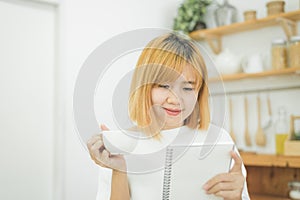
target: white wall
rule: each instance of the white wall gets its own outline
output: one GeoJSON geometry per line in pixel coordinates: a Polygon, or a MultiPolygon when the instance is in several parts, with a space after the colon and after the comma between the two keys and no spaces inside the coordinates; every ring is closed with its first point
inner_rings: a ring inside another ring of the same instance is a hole
{"type": "MultiPolygon", "coordinates": [[[[74,128],[72,112],[72,94],[75,81],[78,72],[81,66],[90,53],[99,45],[106,40],[117,34],[137,28],[150,27],[159,27],[170,28],[178,6],[181,0],[156,0],[148,1],[144,0],[116,1],[90,0],[63,0],[61,6],[61,16],[63,43],[63,67],[65,67],[67,90],[67,115],[65,151],[66,149],[65,172],[65,188],[64,199],[69,200],[90,199],[94,199],[96,195],[97,185],[97,167],[90,159],[88,154],[85,150],[74,128]]],[[[245,44],[242,49],[246,52],[255,51],[258,47],[261,51],[269,42],[264,41],[264,38],[272,39],[274,29],[283,35],[279,29],[270,28],[263,33],[259,31],[252,33],[237,34],[225,37],[223,41],[224,47],[230,47],[233,52],[240,53],[241,44],[245,44]],[[246,36],[250,42],[244,42],[246,36]]],[[[258,17],[264,17],[266,0],[251,0],[243,1],[233,0],[229,1],[236,6],[239,10],[244,10],[247,8],[258,9],[258,17]]],[[[275,110],[280,103],[286,101],[277,93],[271,96],[275,102],[272,108],[275,110]]],[[[289,0],[287,4],[286,10],[289,11],[299,7],[298,2],[289,0]]],[[[236,127],[238,134],[242,134],[243,127],[236,127]]],[[[296,100],[291,103],[284,103],[290,106],[292,105],[296,106],[296,100]]],[[[296,95],[293,90],[291,97],[299,97],[298,92],[296,95]]],[[[300,110],[293,110],[300,115],[300,110]]],[[[243,114],[235,109],[236,113],[243,114]]],[[[236,114],[236,119],[239,119],[238,114],[236,114]]],[[[287,107],[291,110],[293,107],[287,107]]]]}
{"type": "Polygon", "coordinates": [[[0,22],[1,26],[0,37],[0,53],[1,57],[0,62],[0,102],[0,156],[1,160],[0,169],[0,199],[13,200],[22,199],[41,200],[39,199],[49,200],[53,199],[54,165],[55,133],[54,129],[55,73],[55,46],[56,34],[55,29],[56,20],[55,9],[53,6],[21,1],[0,1],[0,22]]]}

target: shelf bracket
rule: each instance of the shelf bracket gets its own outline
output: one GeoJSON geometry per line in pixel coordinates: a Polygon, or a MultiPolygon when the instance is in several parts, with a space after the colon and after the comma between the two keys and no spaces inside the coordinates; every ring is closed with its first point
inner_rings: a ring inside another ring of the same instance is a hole
{"type": "Polygon", "coordinates": [[[288,39],[292,38],[290,37],[296,35],[297,35],[297,26],[296,22],[285,18],[280,17],[276,19],[280,24],[282,27],[288,39]]]}
{"type": "Polygon", "coordinates": [[[209,35],[211,36],[206,37],[206,40],[210,47],[212,49],[215,54],[219,54],[220,53],[222,48],[222,44],[221,37],[219,36],[213,35],[209,35]]]}

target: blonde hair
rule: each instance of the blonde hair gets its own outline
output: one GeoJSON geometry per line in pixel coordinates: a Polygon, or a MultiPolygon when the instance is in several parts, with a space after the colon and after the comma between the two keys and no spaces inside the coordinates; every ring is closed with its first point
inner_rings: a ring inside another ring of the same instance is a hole
{"type": "Polygon", "coordinates": [[[159,131],[152,127],[154,120],[151,120],[150,109],[152,105],[151,96],[151,91],[155,84],[164,82],[173,81],[182,73],[184,67],[188,65],[192,66],[193,71],[196,75],[196,89],[198,89],[198,94],[196,106],[190,116],[185,121],[185,125],[194,129],[207,129],[210,121],[210,117],[208,99],[207,74],[206,66],[199,50],[195,44],[191,41],[182,37],[175,33],[169,33],[156,38],[149,42],[142,52],[137,63],[131,84],[129,104],[129,116],[137,125],[141,129],[147,127],[147,135],[153,135],[160,136],[159,131]]]}

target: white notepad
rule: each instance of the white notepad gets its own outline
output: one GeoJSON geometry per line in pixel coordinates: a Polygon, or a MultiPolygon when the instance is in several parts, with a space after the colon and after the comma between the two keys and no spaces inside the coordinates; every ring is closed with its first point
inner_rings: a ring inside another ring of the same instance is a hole
{"type": "Polygon", "coordinates": [[[218,174],[227,172],[230,170],[231,160],[230,152],[234,147],[233,143],[226,142],[222,143],[218,143],[213,145],[193,144],[187,148],[187,146],[181,145],[172,145],[167,148],[166,153],[163,187],[163,200],[180,200],[184,199],[193,200],[219,200],[223,198],[212,195],[207,195],[202,188],[205,183],[214,176],[218,174]]]}

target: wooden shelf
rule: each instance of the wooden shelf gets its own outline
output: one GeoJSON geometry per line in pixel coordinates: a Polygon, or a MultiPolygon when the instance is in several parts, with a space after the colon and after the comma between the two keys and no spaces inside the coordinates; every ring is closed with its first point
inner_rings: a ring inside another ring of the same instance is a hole
{"type": "Polygon", "coordinates": [[[278,15],[275,15],[259,19],[248,21],[236,23],[229,25],[211,29],[198,30],[190,33],[190,37],[196,40],[203,40],[207,38],[208,37],[221,36],[240,32],[259,29],[265,27],[278,25],[279,23],[278,19],[282,18],[294,21],[300,20],[300,10],[295,11],[286,13],[282,13],[278,15]]]}
{"type": "Polygon", "coordinates": [[[296,74],[300,74],[300,68],[285,68],[287,69],[274,70],[266,71],[258,73],[240,73],[236,74],[224,75],[220,78],[210,78],[209,80],[210,82],[223,81],[229,81],[245,79],[252,78],[250,79],[256,78],[274,76],[289,75],[296,74]]]}
{"type": "Polygon", "coordinates": [[[230,25],[224,26],[219,27],[211,29],[206,29],[194,31],[189,34],[192,39],[197,40],[205,40],[216,54],[220,53],[222,48],[222,44],[221,37],[225,35],[232,34],[240,32],[254,30],[277,25],[281,25],[288,39],[292,36],[297,34],[297,26],[296,21],[300,20],[300,10],[291,12],[283,13],[277,15],[269,16],[264,18],[246,21],[244,22],[234,23],[230,25]]]}
{"type": "Polygon", "coordinates": [[[300,168],[300,156],[292,156],[276,155],[260,154],[245,152],[240,152],[241,156],[246,167],[247,166],[253,166],[270,167],[274,166],[275,167],[283,167],[296,168],[300,168]]]}

